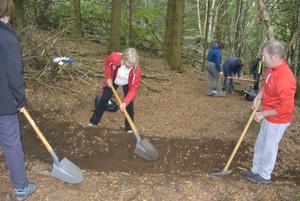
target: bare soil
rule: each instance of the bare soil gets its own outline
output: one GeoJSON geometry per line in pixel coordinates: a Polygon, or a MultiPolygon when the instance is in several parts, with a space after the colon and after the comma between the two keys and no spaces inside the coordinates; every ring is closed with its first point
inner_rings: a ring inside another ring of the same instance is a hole
{"type": "MultiPolygon", "coordinates": [[[[97,128],[85,128],[94,106],[94,98],[97,93],[101,93],[102,80],[95,78],[86,83],[75,81],[62,81],[55,83],[56,87],[62,87],[72,89],[69,91],[49,88],[33,82],[27,82],[28,109],[43,133],[55,150],[60,158],[66,157],[77,165],[84,171],[85,179],[80,185],[67,184],[48,175],[52,165],[52,159],[23,116],[20,116],[22,140],[25,153],[28,175],[30,179],[38,182],[38,190],[27,200],[64,200],[198,200],[300,200],[300,108],[296,106],[293,122],[286,132],[281,142],[277,162],[270,185],[260,185],[250,183],[240,176],[241,169],[251,167],[254,143],[259,127],[257,123],[252,123],[230,167],[234,171],[230,176],[219,178],[210,174],[222,170],[227,161],[251,114],[251,102],[246,101],[241,94],[241,90],[249,86],[249,83],[241,82],[236,84],[236,94],[223,97],[212,97],[206,96],[206,73],[194,68],[187,66],[185,73],[170,72],[166,64],[160,59],[141,52],[142,73],[149,75],[167,75],[168,80],[151,79],[143,78],[145,82],[161,92],[153,92],[142,84],[135,100],[135,122],[138,129],[143,138],[147,137],[158,150],[160,154],[160,159],[152,162],[142,159],[134,154],[135,137],[124,132],[124,115],[120,112],[106,112],[101,122],[97,128]]],[[[11,187],[2,152],[0,152],[0,200],[12,200],[11,187]]],[[[86,51],[104,51],[95,44],[89,46],[86,51]]]]}

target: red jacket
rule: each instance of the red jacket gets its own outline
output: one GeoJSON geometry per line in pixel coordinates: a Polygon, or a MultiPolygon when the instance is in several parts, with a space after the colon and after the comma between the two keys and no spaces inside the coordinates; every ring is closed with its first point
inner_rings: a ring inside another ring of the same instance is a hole
{"type": "Polygon", "coordinates": [[[265,78],[263,94],[262,99],[263,106],[263,110],[270,110],[275,109],[278,115],[274,116],[267,116],[266,119],[273,123],[288,123],[292,121],[293,112],[294,108],[294,98],[296,90],[296,81],[294,76],[292,72],[284,60],[283,63],[275,67],[269,68],[267,69],[265,78]]]}
{"type": "MultiPolygon", "coordinates": [[[[107,87],[107,79],[111,78],[113,81],[116,77],[118,72],[118,70],[121,65],[122,53],[120,52],[112,52],[109,56],[105,58],[104,62],[105,72],[105,79],[103,85],[103,87],[107,87]]],[[[135,97],[140,84],[141,77],[141,73],[140,66],[139,63],[137,66],[130,71],[128,81],[129,90],[126,96],[123,101],[124,102],[125,102],[127,106],[135,97]]]]}

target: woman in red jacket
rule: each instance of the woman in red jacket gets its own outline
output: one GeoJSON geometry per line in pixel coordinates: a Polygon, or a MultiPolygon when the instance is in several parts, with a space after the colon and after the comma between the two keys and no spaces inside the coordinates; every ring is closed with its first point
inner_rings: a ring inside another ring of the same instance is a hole
{"type": "MultiPolygon", "coordinates": [[[[134,121],[134,110],[133,99],[135,98],[138,87],[139,88],[141,76],[139,61],[139,57],[136,49],[132,48],[127,48],[123,53],[119,52],[113,52],[104,60],[105,74],[105,79],[103,85],[103,93],[99,101],[96,105],[95,111],[93,113],[92,117],[90,118],[88,126],[96,126],[100,122],[109,100],[112,96],[113,92],[110,88],[112,86],[115,88],[122,85],[124,96],[124,98],[120,107],[121,112],[126,108],[127,111],[132,119],[134,121]]],[[[130,126],[125,118],[125,129],[128,133],[132,133],[130,126]]]]}

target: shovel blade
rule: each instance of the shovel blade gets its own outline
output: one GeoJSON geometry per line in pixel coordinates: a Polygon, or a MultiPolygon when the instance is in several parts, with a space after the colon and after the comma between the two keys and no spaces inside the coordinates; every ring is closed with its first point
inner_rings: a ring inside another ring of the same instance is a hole
{"type": "Polygon", "coordinates": [[[134,153],[143,158],[150,161],[154,160],[158,160],[159,158],[159,154],[157,150],[151,143],[148,139],[144,139],[138,142],[137,143],[135,148],[134,153]]]}
{"type": "Polygon", "coordinates": [[[230,175],[232,172],[232,170],[227,170],[229,171],[223,171],[215,173],[212,173],[213,176],[224,177],[230,175]]]}
{"type": "Polygon", "coordinates": [[[72,162],[66,158],[62,158],[64,159],[58,164],[59,165],[53,164],[53,169],[50,175],[71,184],[77,184],[82,182],[84,178],[84,176],[80,168],[72,162]]]}

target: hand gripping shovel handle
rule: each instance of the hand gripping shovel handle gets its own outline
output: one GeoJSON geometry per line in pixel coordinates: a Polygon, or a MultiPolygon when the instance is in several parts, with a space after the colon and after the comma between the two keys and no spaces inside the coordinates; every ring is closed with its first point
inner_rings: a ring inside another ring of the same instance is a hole
{"type": "MultiPolygon", "coordinates": [[[[139,133],[138,132],[136,127],[131,118],[126,109],[125,108],[124,113],[126,118],[132,129],[135,134],[139,133]]],[[[117,101],[119,104],[120,106],[122,102],[114,87],[112,86],[110,87],[113,92],[114,96],[116,97],[117,101]]]]}
{"type": "MultiPolygon", "coordinates": [[[[230,165],[240,145],[243,139],[251,124],[255,114],[257,111],[257,109],[254,109],[244,129],[234,149],[226,165],[223,170],[223,172],[227,172],[230,165]]],[[[259,100],[257,107],[259,107],[260,103],[260,102],[259,100]]]]}
{"type": "Polygon", "coordinates": [[[59,160],[53,149],[44,136],[40,130],[37,126],[29,113],[26,109],[27,108],[23,108],[22,110],[21,108],[21,111],[24,115],[36,133],[48,151],[51,155],[54,161],[54,163],[58,164],[59,162],[59,160]]]}

